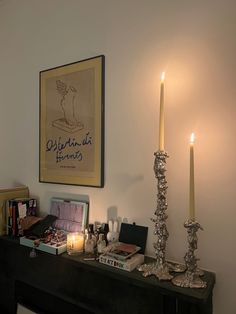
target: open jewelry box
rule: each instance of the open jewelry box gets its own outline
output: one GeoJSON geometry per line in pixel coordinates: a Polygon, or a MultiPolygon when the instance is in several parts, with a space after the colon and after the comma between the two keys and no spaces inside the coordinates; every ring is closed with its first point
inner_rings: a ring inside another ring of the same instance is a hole
{"type": "MultiPolygon", "coordinates": [[[[58,233],[65,232],[63,233],[74,232],[78,232],[82,231],[86,228],[88,217],[89,204],[86,202],[74,200],[67,200],[56,198],[52,198],[51,202],[50,211],[50,215],[57,217],[53,223],[51,227],[57,229],[58,233]]],[[[20,238],[20,244],[53,254],[57,255],[62,253],[66,251],[66,238],[63,239],[63,241],[53,241],[46,243],[43,242],[43,239],[32,239],[29,237],[25,236],[20,238]]]]}

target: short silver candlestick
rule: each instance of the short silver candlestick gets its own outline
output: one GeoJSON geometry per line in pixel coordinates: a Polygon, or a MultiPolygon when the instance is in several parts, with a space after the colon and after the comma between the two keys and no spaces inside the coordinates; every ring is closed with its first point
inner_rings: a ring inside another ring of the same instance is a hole
{"type": "Polygon", "coordinates": [[[194,252],[197,248],[197,241],[198,243],[197,233],[198,229],[203,230],[201,226],[197,221],[190,219],[184,223],[184,227],[187,229],[188,237],[188,250],[184,258],[186,266],[186,272],[183,274],[179,275],[172,279],[172,283],[177,286],[191,288],[206,288],[207,285],[208,284],[199,277],[204,274],[202,271],[197,268],[197,262],[199,259],[195,256],[194,252]]]}
{"type": "Polygon", "coordinates": [[[166,170],[166,158],[168,158],[168,154],[164,151],[160,150],[154,153],[155,157],[154,166],[155,177],[157,178],[157,207],[155,213],[156,217],[151,219],[154,222],[155,226],[154,234],[157,236],[157,241],[153,244],[155,251],[156,260],[154,263],[146,264],[141,265],[138,269],[139,271],[143,271],[143,276],[146,277],[151,275],[155,275],[159,280],[170,280],[174,277],[169,273],[169,266],[165,258],[166,249],[166,245],[169,234],[166,225],[166,221],[168,217],[166,213],[167,207],[168,207],[166,195],[168,186],[165,174],[166,170]]]}

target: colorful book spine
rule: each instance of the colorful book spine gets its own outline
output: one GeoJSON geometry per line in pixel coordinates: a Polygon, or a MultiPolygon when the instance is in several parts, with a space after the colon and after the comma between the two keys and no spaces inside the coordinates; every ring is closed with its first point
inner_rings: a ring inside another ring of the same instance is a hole
{"type": "Polygon", "coordinates": [[[8,203],[7,207],[7,235],[11,236],[14,233],[12,232],[13,228],[13,202],[10,200],[6,202],[8,203]]]}
{"type": "Polygon", "coordinates": [[[18,234],[18,226],[17,222],[18,218],[18,210],[16,205],[13,201],[12,210],[12,234],[13,236],[17,236],[18,234]]]}
{"type": "Polygon", "coordinates": [[[10,200],[16,197],[29,197],[29,191],[28,187],[24,186],[19,186],[21,187],[7,188],[1,188],[0,186],[0,235],[4,235],[8,233],[8,219],[9,221],[8,209],[6,209],[6,205],[8,204],[8,200],[10,200]]]}
{"type": "Polygon", "coordinates": [[[12,199],[7,202],[6,211],[7,234],[7,235],[18,236],[22,235],[21,224],[21,219],[22,219],[27,216],[36,216],[37,207],[37,203],[36,199],[26,198],[19,198],[15,199],[12,199]]]}

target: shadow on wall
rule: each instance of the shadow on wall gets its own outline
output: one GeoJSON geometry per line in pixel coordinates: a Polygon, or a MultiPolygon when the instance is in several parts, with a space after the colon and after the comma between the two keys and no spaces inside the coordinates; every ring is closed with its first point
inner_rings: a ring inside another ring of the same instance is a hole
{"type": "Polygon", "coordinates": [[[116,187],[116,189],[122,193],[126,192],[127,190],[128,189],[135,184],[135,183],[140,182],[144,180],[144,176],[142,175],[130,175],[126,173],[122,173],[124,174],[120,174],[114,175],[115,181],[114,179],[114,184],[116,187]]]}
{"type": "Polygon", "coordinates": [[[128,218],[125,217],[123,218],[119,216],[118,215],[118,210],[116,206],[112,206],[107,209],[107,219],[108,223],[110,221],[114,222],[115,221],[119,222],[118,223],[118,231],[120,231],[120,227],[122,222],[124,223],[128,223],[128,218]]]}

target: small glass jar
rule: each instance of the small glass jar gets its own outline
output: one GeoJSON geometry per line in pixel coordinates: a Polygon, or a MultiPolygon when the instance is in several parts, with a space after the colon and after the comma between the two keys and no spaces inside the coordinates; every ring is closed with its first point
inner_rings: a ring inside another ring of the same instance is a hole
{"type": "Polygon", "coordinates": [[[83,252],[84,248],[84,234],[81,232],[77,232],[73,233],[68,233],[67,236],[67,253],[70,255],[75,255],[83,252]]]}

